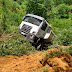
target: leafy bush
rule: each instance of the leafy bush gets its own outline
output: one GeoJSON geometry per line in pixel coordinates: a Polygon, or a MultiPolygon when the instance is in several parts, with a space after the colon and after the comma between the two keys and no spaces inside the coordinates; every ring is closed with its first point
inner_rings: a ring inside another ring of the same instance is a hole
{"type": "Polygon", "coordinates": [[[49,20],[49,24],[51,24],[53,32],[57,35],[61,33],[62,30],[63,32],[63,29],[68,29],[68,31],[71,26],[72,28],[72,23],[71,25],[72,21],[71,19],[62,19],[54,18],[56,19],[51,19],[49,20]]]}
{"type": "Polygon", "coordinates": [[[64,47],[60,48],[60,52],[63,52],[64,51],[70,54],[71,56],[72,54],[72,46],[68,48],[62,48],[64,47]]]}
{"type": "Polygon", "coordinates": [[[48,59],[49,58],[60,57],[62,52],[59,52],[61,51],[57,49],[56,51],[52,51],[48,53],[47,51],[44,59],[44,61],[48,59]]]}
{"type": "Polygon", "coordinates": [[[25,5],[27,6],[26,11],[28,13],[32,13],[36,15],[43,16],[45,19],[47,15],[47,13],[46,15],[47,11],[44,4],[43,4],[41,0],[28,0],[28,3],[25,5]]]}
{"type": "Polygon", "coordinates": [[[61,0],[54,0],[55,5],[58,5],[63,3],[65,1],[61,0]]]}
{"type": "Polygon", "coordinates": [[[68,18],[69,16],[68,15],[70,11],[70,7],[68,5],[64,4],[60,4],[59,6],[58,4],[58,13],[62,19],[64,16],[64,18],[68,18]]]}
{"type": "Polygon", "coordinates": [[[45,61],[50,58],[58,57],[62,56],[66,56],[70,57],[71,54],[72,56],[72,46],[69,48],[62,48],[64,47],[54,50],[56,51],[51,51],[48,53],[47,51],[45,56],[43,60],[44,61],[45,61]],[[69,56],[69,54],[70,54],[70,55],[69,56]]]}
{"type": "Polygon", "coordinates": [[[72,13],[69,13],[69,17],[72,21],[72,13]]]}
{"type": "Polygon", "coordinates": [[[22,36],[18,33],[13,33],[15,34],[11,34],[10,37],[6,38],[5,37],[5,41],[1,42],[0,47],[0,56],[11,55],[16,55],[20,56],[24,54],[27,54],[27,51],[31,51],[34,50],[34,46],[33,48],[32,46],[27,39],[22,36]]]}
{"type": "Polygon", "coordinates": [[[56,6],[57,5],[64,3],[70,5],[72,4],[72,0],[53,0],[56,6]]]}
{"type": "Polygon", "coordinates": [[[56,43],[57,42],[59,44],[65,45],[66,46],[72,44],[72,26],[71,28],[62,30],[61,32],[57,37],[56,43]]]}
{"type": "Polygon", "coordinates": [[[65,3],[69,5],[71,5],[72,4],[72,0],[63,0],[64,2],[65,3]]]}
{"type": "MultiPolygon", "coordinates": [[[[69,6],[72,2],[72,0],[60,0],[62,1],[56,0],[0,0],[0,36],[1,36],[3,32],[9,33],[16,33],[18,29],[18,27],[20,24],[22,20],[21,20],[23,16],[27,13],[30,13],[35,14],[41,16],[42,16],[47,19],[49,20],[49,24],[53,25],[52,26],[52,28],[54,32],[57,36],[57,40],[56,41],[57,45],[59,44],[68,45],[72,44],[72,35],[71,37],[72,33],[71,31],[72,29],[69,27],[72,27],[72,13],[70,12],[70,8],[72,8],[71,6],[69,6]],[[64,19],[61,19],[62,18],[64,19]]],[[[1,44],[0,47],[0,54],[2,55],[6,55],[10,54],[15,55],[22,55],[23,53],[27,53],[26,51],[33,49],[35,49],[30,47],[32,47],[29,42],[24,40],[26,39],[21,36],[17,34],[18,36],[18,37],[14,34],[14,35],[13,37],[15,36],[15,39],[13,38],[10,38],[6,41],[2,43],[0,43],[1,44]],[[21,43],[23,42],[20,42],[20,40],[26,41],[25,42],[21,43]],[[27,43],[30,45],[27,46],[26,42],[27,43]],[[12,46],[9,45],[11,44],[12,46]]]]}
{"type": "MultiPolygon", "coordinates": [[[[0,38],[3,32],[2,28],[0,27],[0,38]]],[[[1,26],[1,25],[0,25],[1,26]]]]}
{"type": "Polygon", "coordinates": [[[72,46],[69,48],[69,52],[68,53],[72,55],[72,46]]]}
{"type": "Polygon", "coordinates": [[[45,6],[47,10],[48,9],[49,12],[53,7],[54,5],[54,1],[52,0],[43,0],[42,2],[45,6]],[[43,2],[44,1],[44,4],[43,2]]]}
{"type": "Polygon", "coordinates": [[[46,72],[48,72],[48,67],[44,67],[43,70],[46,72]]]}
{"type": "Polygon", "coordinates": [[[20,6],[20,5],[12,0],[5,0],[1,1],[2,3],[1,2],[2,6],[2,9],[0,9],[0,13],[2,17],[1,20],[1,25],[0,23],[1,27],[0,29],[6,32],[11,33],[12,33],[13,30],[14,29],[18,27],[15,26],[19,26],[19,25],[21,22],[22,18],[24,14],[23,12],[19,11],[19,9],[15,9],[19,6],[20,6]],[[12,28],[13,28],[13,29],[12,29],[12,28]]]}

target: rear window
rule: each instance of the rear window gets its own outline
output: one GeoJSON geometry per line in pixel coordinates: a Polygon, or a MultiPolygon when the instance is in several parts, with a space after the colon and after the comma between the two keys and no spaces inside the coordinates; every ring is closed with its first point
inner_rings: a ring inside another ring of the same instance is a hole
{"type": "Polygon", "coordinates": [[[24,19],[25,22],[28,22],[33,24],[39,26],[42,21],[42,20],[29,16],[26,16],[24,19]]]}

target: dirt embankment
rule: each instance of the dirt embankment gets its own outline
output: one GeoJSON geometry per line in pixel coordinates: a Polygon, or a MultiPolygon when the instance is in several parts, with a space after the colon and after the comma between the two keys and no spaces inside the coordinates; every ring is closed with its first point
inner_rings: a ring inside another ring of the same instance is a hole
{"type": "MultiPolygon", "coordinates": [[[[28,56],[25,55],[20,57],[16,56],[11,56],[11,55],[4,57],[0,57],[0,72],[72,72],[72,56],[70,55],[66,56],[66,55],[60,57],[50,58],[44,61],[42,61],[44,57],[46,52],[40,52],[39,53],[33,54],[32,54],[28,56]]],[[[55,50],[56,49],[51,49],[47,51],[48,52],[55,50]]]]}

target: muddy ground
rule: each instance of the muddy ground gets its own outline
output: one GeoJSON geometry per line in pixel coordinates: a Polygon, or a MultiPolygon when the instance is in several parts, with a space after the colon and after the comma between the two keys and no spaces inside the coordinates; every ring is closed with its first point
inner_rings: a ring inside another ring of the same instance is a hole
{"type": "Polygon", "coordinates": [[[25,55],[20,57],[16,56],[11,56],[11,55],[3,57],[0,57],[0,72],[72,72],[72,57],[70,54],[67,58],[67,56],[63,56],[51,58],[47,58],[49,59],[43,61],[44,57],[47,51],[48,52],[53,51],[54,50],[55,52],[55,48],[51,49],[49,49],[49,50],[44,52],[40,52],[35,54],[27,55],[29,56],[25,55]]]}

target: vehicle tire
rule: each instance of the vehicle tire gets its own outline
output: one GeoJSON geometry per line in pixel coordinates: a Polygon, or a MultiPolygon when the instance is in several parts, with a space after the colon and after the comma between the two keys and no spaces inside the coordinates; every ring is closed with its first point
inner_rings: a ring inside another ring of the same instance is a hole
{"type": "Polygon", "coordinates": [[[42,44],[40,43],[38,44],[36,49],[38,50],[42,48],[42,44]]]}
{"type": "Polygon", "coordinates": [[[43,44],[44,46],[43,41],[43,39],[42,39],[37,43],[36,48],[38,50],[42,50],[43,48],[43,44]]]}

